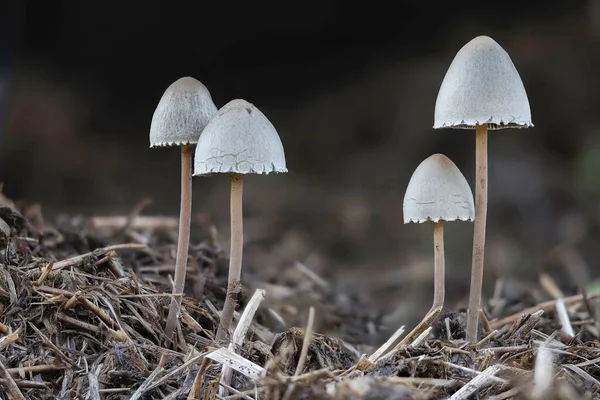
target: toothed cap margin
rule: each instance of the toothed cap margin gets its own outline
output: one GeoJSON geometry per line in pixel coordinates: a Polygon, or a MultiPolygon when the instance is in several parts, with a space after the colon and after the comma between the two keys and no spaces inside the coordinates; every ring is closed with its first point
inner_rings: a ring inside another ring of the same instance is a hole
{"type": "Polygon", "coordinates": [[[526,92],[520,77],[508,53],[494,40],[486,36],[478,36],[461,48],[452,62],[442,82],[435,105],[434,128],[455,128],[474,129],[476,125],[488,124],[488,129],[525,128],[532,126],[530,106],[526,92]]]}
{"type": "Polygon", "coordinates": [[[196,147],[194,175],[208,175],[216,173],[267,174],[272,172],[279,173],[287,172],[284,150],[279,136],[274,126],[260,110],[252,104],[242,99],[235,99],[224,105],[206,127],[200,137],[196,147]]]}
{"type": "Polygon", "coordinates": [[[183,77],[176,81],[167,88],[159,102],[153,116],[150,129],[150,147],[178,146],[197,143],[199,137],[205,127],[217,111],[216,107],[207,88],[199,81],[191,77],[183,77]]]}
{"type": "Polygon", "coordinates": [[[409,182],[405,195],[403,205],[404,223],[422,223],[428,221],[439,222],[440,220],[449,221],[459,220],[474,221],[474,203],[472,191],[467,181],[456,165],[447,157],[442,154],[433,154],[418,165],[409,182]]]}

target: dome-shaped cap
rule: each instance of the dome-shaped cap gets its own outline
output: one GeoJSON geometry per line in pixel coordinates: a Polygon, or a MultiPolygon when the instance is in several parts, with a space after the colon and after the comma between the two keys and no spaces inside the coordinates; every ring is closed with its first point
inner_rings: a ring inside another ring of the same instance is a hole
{"type": "Polygon", "coordinates": [[[449,221],[457,220],[468,221],[474,221],[474,203],[472,191],[467,181],[456,165],[447,157],[442,154],[433,154],[422,162],[415,170],[410,180],[404,197],[403,210],[405,223],[413,222],[422,223],[430,220],[436,223],[440,220],[449,221]]]}
{"type": "Polygon", "coordinates": [[[196,147],[194,175],[206,175],[215,173],[266,174],[273,172],[287,172],[283,146],[279,136],[273,125],[261,111],[252,104],[244,100],[236,99],[224,105],[206,127],[200,137],[196,147]]]}
{"type": "Polygon", "coordinates": [[[191,77],[183,77],[171,84],[164,93],[153,115],[150,131],[150,147],[169,146],[177,146],[197,143],[199,137],[205,127],[217,111],[216,107],[207,88],[199,81],[191,77]]]}
{"type": "Polygon", "coordinates": [[[477,125],[488,124],[488,129],[517,128],[526,128],[532,126],[530,106],[526,92],[520,77],[509,55],[499,44],[489,37],[485,36],[478,36],[462,47],[453,60],[444,78],[439,91],[435,107],[434,128],[450,127],[472,129],[477,125]]]}

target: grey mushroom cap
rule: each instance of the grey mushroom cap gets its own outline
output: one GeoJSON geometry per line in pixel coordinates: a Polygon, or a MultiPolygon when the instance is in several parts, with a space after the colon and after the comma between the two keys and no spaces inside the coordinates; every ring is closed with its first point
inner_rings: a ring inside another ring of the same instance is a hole
{"type": "Polygon", "coordinates": [[[262,174],[287,172],[284,150],[281,140],[274,126],[260,110],[252,104],[242,99],[235,99],[223,106],[205,128],[197,143],[195,155],[194,175],[208,175],[217,173],[262,174]]]}
{"type": "Polygon", "coordinates": [[[507,52],[494,40],[486,36],[477,36],[459,50],[446,73],[438,93],[434,116],[434,129],[448,127],[457,128],[474,129],[476,125],[488,124],[488,129],[525,128],[533,126],[528,98],[520,76],[507,52]]]}
{"type": "Polygon", "coordinates": [[[466,221],[474,221],[475,215],[473,195],[470,186],[459,169],[449,158],[442,154],[434,154],[420,163],[414,172],[409,182],[405,195],[403,205],[404,223],[422,223],[428,221],[439,222],[440,220],[449,221],[459,220],[466,221]]]}
{"type": "Polygon", "coordinates": [[[167,88],[159,102],[153,116],[150,129],[150,147],[179,146],[197,143],[199,137],[205,127],[216,113],[217,109],[207,88],[200,82],[192,77],[183,77],[173,83],[167,88]]]}

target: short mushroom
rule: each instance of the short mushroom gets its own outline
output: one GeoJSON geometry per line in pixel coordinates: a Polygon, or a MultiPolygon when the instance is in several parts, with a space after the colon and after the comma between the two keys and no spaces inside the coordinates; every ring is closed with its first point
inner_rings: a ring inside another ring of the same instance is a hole
{"type": "Polygon", "coordinates": [[[249,174],[283,173],[287,171],[283,145],[275,128],[263,113],[251,103],[241,99],[234,99],[222,107],[206,127],[201,135],[196,148],[194,166],[194,176],[226,173],[231,175],[231,236],[229,270],[227,293],[216,337],[217,341],[222,341],[228,337],[234,311],[241,288],[241,273],[243,246],[243,221],[242,210],[243,176],[249,174]]]}
{"type": "Polygon", "coordinates": [[[466,179],[457,167],[449,158],[442,154],[433,154],[420,163],[412,175],[406,190],[403,205],[404,223],[423,223],[429,221],[434,223],[433,235],[434,255],[434,296],[433,305],[421,324],[402,340],[405,342],[420,332],[436,318],[443,308],[445,291],[444,221],[473,221],[475,212],[472,191],[466,179]]]}
{"type": "Polygon", "coordinates": [[[438,93],[435,107],[434,128],[451,128],[476,129],[476,158],[475,213],[471,283],[467,322],[467,340],[471,343],[476,341],[482,289],[487,207],[488,158],[487,153],[488,129],[492,130],[508,128],[526,128],[532,126],[530,106],[526,92],[520,77],[509,55],[496,41],[486,36],[477,36],[459,50],[446,73],[438,93]]]}
{"type": "Polygon", "coordinates": [[[174,296],[172,297],[165,327],[165,332],[170,339],[172,337],[184,290],[189,243],[191,217],[192,155],[192,145],[196,143],[206,125],[216,113],[217,109],[208,90],[201,82],[191,77],[183,77],[173,83],[167,88],[159,102],[153,116],[150,129],[150,147],[181,146],[181,198],[179,228],[173,291],[174,296]]]}

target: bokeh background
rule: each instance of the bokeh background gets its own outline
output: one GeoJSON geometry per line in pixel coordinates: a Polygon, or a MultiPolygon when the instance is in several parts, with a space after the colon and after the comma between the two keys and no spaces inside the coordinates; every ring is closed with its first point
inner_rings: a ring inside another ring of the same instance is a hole
{"type": "MultiPolygon", "coordinates": [[[[490,35],[511,55],[528,93],[535,128],[492,132],[490,138],[488,239],[484,295],[491,298],[497,281],[517,282],[534,281],[545,271],[568,293],[591,288],[599,272],[600,242],[600,1],[421,2],[417,1],[347,3],[324,0],[297,2],[171,2],[150,0],[142,2],[4,0],[0,6],[0,179],[9,198],[40,203],[48,221],[58,215],[124,215],[147,196],[153,201],[142,213],[176,216],[179,208],[179,153],[177,149],[148,149],[148,131],[153,111],[167,85],[183,76],[194,76],[208,87],[218,108],[235,97],[253,102],[275,125],[284,144],[290,173],[284,175],[248,177],[245,188],[246,242],[246,270],[269,271],[271,278],[300,263],[372,307],[383,327],[414,323],[428,310],[432,297],[432,226],[403,223],[402,204],[405,188],[415,167],[430,154],[441,152],[452,158],[472,184],[474,175],[474,132],[432,129],[434,106],[439,86],[456,52],[475,35],[490,35]]],[[[472,224],[460,222],[446,225],[448,306],[459,310],[468,299],[472,224]]],[[[194,179],[195,235],[212,224],[226,244],[229,229],[228,178],[222,176],[194,179]]]]}

